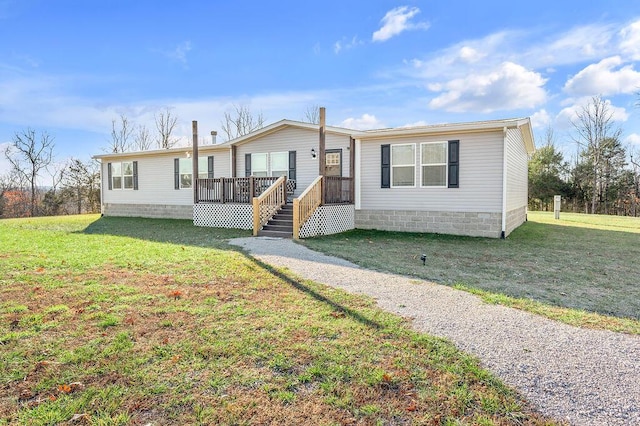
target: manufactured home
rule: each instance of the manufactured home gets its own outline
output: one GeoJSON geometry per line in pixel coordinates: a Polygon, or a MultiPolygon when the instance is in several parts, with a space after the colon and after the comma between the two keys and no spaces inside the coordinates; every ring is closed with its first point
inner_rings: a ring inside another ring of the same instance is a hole
{"type": "MultiPolygon", "coordinates": [[[[233,140],[220,144],[200,144],[163,150],[97,155],[102,164],[102,213],[107,216],[131,216],[193,219],[195,226],[227,227],[253,230],[254,234],[301,238],[342,232],[352,228],[435,233],[504,238],[527,219],[527,160],[535,148],[529,117],[528,118],[362,131],[286,120],[280,121],[233,140]]],[[[194,121],[194,142],[198,139],[194,121]]]]}

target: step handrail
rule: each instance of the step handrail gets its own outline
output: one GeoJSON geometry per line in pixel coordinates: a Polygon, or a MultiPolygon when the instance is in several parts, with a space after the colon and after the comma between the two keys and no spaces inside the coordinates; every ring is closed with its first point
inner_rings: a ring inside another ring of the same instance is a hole
{"type": "Polygon", "coordinates": [[[258,197],[254,197],[252,201],[253,205],[253,235],[257,236],[260,230],[275,214],[286,202],[286,176],[282,176],[273,183],[258,197]]]}
{"type": "Polygon", "coordinates": [[[301,195],[293,200],[293,239],[300,239],[300,231],[302,227],[316,210],[322,203],[323,185],[323,176],[321,175],[316,178],[302,193],[301,195]]]}

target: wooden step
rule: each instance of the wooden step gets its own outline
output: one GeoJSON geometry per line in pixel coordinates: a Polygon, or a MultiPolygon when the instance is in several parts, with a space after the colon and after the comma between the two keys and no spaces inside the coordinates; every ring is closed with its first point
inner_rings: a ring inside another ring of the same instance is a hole
{"type": "Polygon", "coordinates": [[[269,230],[263,230],[265,229],[258,231],[258,236],[272,237],[279,238],[292,238],[294,233],[290,232],[277,231],[269,230]]]}

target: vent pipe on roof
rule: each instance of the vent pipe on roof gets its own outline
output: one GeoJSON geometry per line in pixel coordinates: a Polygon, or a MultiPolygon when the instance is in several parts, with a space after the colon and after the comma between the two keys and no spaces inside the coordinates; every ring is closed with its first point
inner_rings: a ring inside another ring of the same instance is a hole
{"type": "Polygon", "coordinates": [[[217,144],[216,143],[217,131],[212,131],[210,132],[211,136],[211,140],[213,145],[217,144]]]}

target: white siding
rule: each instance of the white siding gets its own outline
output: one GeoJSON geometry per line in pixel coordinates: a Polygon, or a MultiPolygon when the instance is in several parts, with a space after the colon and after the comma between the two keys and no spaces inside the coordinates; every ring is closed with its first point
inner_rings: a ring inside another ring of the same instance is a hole
{"type": "MultiPolygon", "coordinates": [[[[129,155],[121,158],[113,157],[106,159],[102,159],[102,187],[104,204],[137,204],[144,205],[148,204],[167,205],[193,205],[193,188],[175,190],[174,185],[174,159],[179,157],[178,153],[173,153],[149,155],[142,152],[139,157],[129,155]],[[108,163],[121,161],[138,161],[138,190],[126,189],[108,189],[108,163]]],[[[203,156],[214,155],[214,177],[229,176],[229,157],[229,149],[205,150],[201,148],[199,155],[203,156]]]]}
{"type": "Polygon", "coordinates": [[[519,129],[507,129],[507,144],[506,148],[507,154],[507,212],[523,207],[526,207],[528,202],[528,159],[521,133],[519,129]]]}
{"type": "Polygon", "coordinates": [[[441,136],[426,136],[368,141],[364,139],[361,143],[361,165],[360,169],[361,210],[387,210],[391,207],[395,210],[437,211],[460,212],[502,212],[502,204],[503,132],[474,133],[441,136]],[[424,142],[447,141],[450,140],[460,140],[459,157],[460,163],[459,188],[420,188],[419,144],[424,142]],[[381,188],[381,145],[416,143],[416,151],[415,188],[381,188]]]}
{"type": "MultiPolygon", "coordinates": [[[[236,169],[237,177],[243,177],[245,173],[245,153],[268,153],[273,152],[296,151],[296,178],[297,183],[294,195],[298,196],[319,174],[319,155],[312,159],[311,152],[312,147],[318,154],[319,148],[319,135],[318,131],[288,127],[237,146],[236,155],[236,169]]],[[[350,140],[348,136],[332,134],[327,133],[325,140],[326,149],[342,149],[342,175],[346,177],[350,176],[349,163],[349,146],[350,140]]]]}

